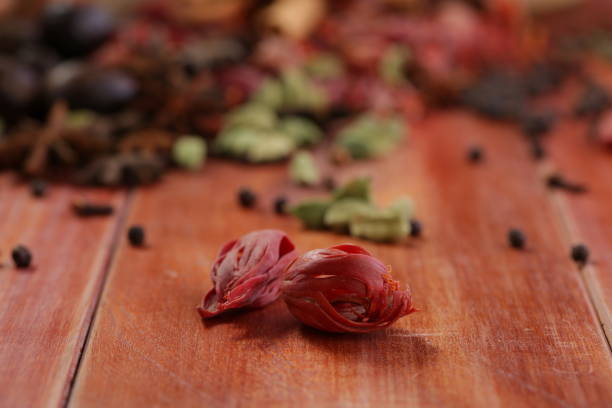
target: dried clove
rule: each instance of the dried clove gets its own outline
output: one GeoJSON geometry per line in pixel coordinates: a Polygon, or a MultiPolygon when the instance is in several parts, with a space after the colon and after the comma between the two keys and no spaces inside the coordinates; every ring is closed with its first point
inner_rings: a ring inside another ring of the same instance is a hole
{"type": "Polygon", "coordinates": [[[561,189],[569,192],[578,194],[587,192],[587,187],[580,183],[571,182],[565,179],[562,175],[558,174],[553,174],[547,177],[546,182],[547,186],[552,189],[561,189]]]}
{"type": "Polygon", "coordinates": [[[111,204],[95,203],[84,200],[81,201],[77,201],[72,204],[72,208],[76,215],[82,217],[86,217],[105,216],[112,215],[114,211],[114,207],[111,204]]]}

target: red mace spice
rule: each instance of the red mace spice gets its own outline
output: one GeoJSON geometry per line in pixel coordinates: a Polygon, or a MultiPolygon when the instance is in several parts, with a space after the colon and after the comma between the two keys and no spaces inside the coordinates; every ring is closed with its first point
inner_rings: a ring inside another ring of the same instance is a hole
{"type": "Polygon", "coordinates": [[[257,230],[249,233],[236,240],[226,243],[221,249],[211,271],[211,276],[214,286],[207,294],[198,310],[203,318],[213,317],[227,310],[248,307],[255,308],[264,306],[274,301],[280,296],[282,281],[282,274],[290,263],[298,256],[294,245],[283,231],[275,230],[257,230]]]}
{"type": "Polygon", "coordinates": [[[283,285],[283,297],[291,313],[304,324],[329,332],[369,332],[387,327],[401,317],[414,312],[409,289],[400,290],[399,283],[391,278],[387,267],[363,248],[350,244],[343,244],[324,249],[312,250],[296,260],[288,269],[283,285]]]}

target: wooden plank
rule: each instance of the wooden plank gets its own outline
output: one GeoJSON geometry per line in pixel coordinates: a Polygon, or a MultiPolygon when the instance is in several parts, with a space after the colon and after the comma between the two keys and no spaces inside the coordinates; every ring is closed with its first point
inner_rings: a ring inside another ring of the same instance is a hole
{"type": "Polygon", "coordinates": [[[410,143],[386,160],[352,166],[336,172],[344,179],[356,174],[373,174],[376,194],[383,202],[405,193],[415,197],[426,237],[398,246],[362,243],[393,268],[395,277],[413,288],[416,304],[422,311],[401,320],[389,330],[368,335],[330,335],[299,326],[280,301],[265,309],[239,314],[204,325],[194,309],[210,286],[208,270],[221,243],[256,228],[281,228],[290,233],[301,252],[350,240],[345,237],[322,232],[303,232],[295,220],[275,216],[268,205],[275,195],[288,189],[282,166],[247,167],[212,161],[199,175],[172,175],[159,187],[138,193],[129,223],[143,223],[151,238],[150,249],[133,249],[123,241],[104,292],[69,405],[75,407],[180,406],[234,407],[247,406],[331,406],[576,407],[606,407],[612,399],[611,357],[575,267],[569,259],[566,238],[552,204],[522,141],[511,129],[477,120],[463,113],[447,113],[418,126],[410,143]],[[253,187],[266,204],[252,212],[236,208],[235,189],[244,183],[253,187]],[[518,251],[507,248],[506,231],[512,226],[521,227],[528,237],[528,251],[518,251]],[[464,153],[472,142],[485,147],[487,161],[478,167],[465,162],[464,153]]]}
{"type": "Polygon", "coordinates": [[[71,213],[70,202],[84,193],[93,199],[107,200],[119,207],[124,205],[124,195],[119,193],[78,191],[66,186],[51,186],[47,197],[40,199],[31,197],[27,185],[17,184],[11,175],[4,173],[0,177],[0,260],[4,264],[0,270],[0,373],[0,407],[36,407],[61,405],[67,394],[91,319],[98,295],[117,217],[87,220],[79,219],[71,213]],[[10,253],[16,244],[25,244],[33,252],[33,268],[29,270],[14,269],[10,253]]]}
{"type": "MultiPolygon", "coordinates": [[[[589,135],[589,121],[569,117],[562,126],[558,126],[548,143],[555,169],[570,179],[586,183],[589,190],[588,194],[576,195],[559,192],[555,194],[556,202],[565,222],[569,237],[572,243],[585,243],[592,253],[592,262],[581,271],[582,275],[609,341],[612,340],[612,252],[612,185],[609,178],[612,173],[612,152],[596,142],[589,135]]],[[[612,92],[612,66],[596,61],[590,61],[586,67],[586,71],[612,92]]],[[[565,92],[570,100],[575,100],[580,90],[576,84],[571,84],[565,92]]]]}

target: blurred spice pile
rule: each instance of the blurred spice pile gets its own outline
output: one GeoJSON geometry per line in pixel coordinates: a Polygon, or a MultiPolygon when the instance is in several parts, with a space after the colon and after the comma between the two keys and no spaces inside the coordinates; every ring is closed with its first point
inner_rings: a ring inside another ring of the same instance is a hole
{"type": "MultiPolygon", "coordinates": [[[[575,62],[557,49],[542,28],[531,24],[528,14],[513,1],[339,0],[227,0],[223,1],[149,0],[140,5],[130,16],[118,17],[95,5],[55,3],[27,10],[20,4],[21,19],[9,12],[0,23],[0,168],[15,168],[27,176],[67,179],[86,184],[109,185],[135,185],[157,181],[166,169],[174,165],[197,170],[207,153],[253,163],[283,160],[330,137],[331,155],[336,161],[355,160],[385,155],[402,139],[409,122],[420,119],[428,109],[460,103],[492,118],[520,121],[537,157],[542,154],[538,140],[553,124],[551,113],[528,110],[531,98],[557,88],[565,76],[574,69],[575,62]]],[[[600,97],[582,110],[598,119],[606,116],[611,98],[597,84],[590,84],[583,99],[600,97]]],[[[609,133],[612,114],[603,127],[609,133]]]]}

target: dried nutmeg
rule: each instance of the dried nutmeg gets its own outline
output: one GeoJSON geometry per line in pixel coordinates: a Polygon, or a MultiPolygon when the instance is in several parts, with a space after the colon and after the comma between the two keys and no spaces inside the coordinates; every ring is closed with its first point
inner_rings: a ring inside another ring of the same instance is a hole
{"type": "Polygon", "coordinates": [[[308,252],[294,262],[288,269],[283,285],[283,297],[291,313],[304,324],[329,332],[369,332],[387,327],[398,319],[415,311],[412,306],[410,290],[400,290],[398,282],[392,279],[386,266],[363,248],[350,244],[343,244],[324,249],[319,249],[308,252]]]}
{"type": "Polygon", "coordinates": [[[222,247],[211,271],[211,276],[214,286],[205,297],[202,304],[198,309],[203,318],[213,317],[227,310],[245,307],[262,307],[274,301],[280,296],[283,273],[288,265],[296,259],[297,253],[294,245],[283,231],[276,230],[258,230],[247,234],[236,240],[230,241],[222,247]]]}

